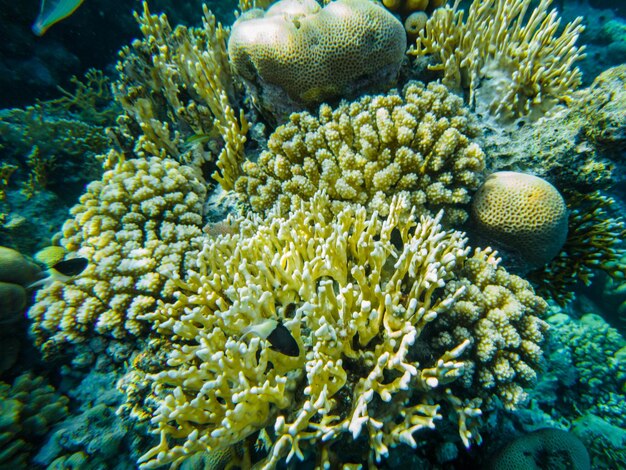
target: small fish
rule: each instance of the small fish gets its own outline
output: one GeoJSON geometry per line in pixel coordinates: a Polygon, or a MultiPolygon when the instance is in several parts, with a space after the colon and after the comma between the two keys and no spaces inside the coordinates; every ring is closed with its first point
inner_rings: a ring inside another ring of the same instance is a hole
{"type": "Polygon", "coordinates": [[[47,287],[55,281],[66,282],[74,278],[82,273],[88,265],[88,260],[85,258],[77,257],[60,261],[51,266],[46,272],[47,276],[29,285],[28,288],[33,288],[42,286],[47,287]]]}
{"type": "Polygon", "coordinates": [[[246,327],[243,332],[242,338],[249,334],[253,334],[263,339],[266,339],[270,344],[272,349],[280,353],[290,357],[298,357],[300,353],[299,347],[296,341],[293,337],[290,332],[280,321],[273,319],[267,319],[258,324],[246,327]]]}
{"type": "Polygon", "coordinates": [[[40,12],[33,25],[32,28],[33,33],[38,36],[42,36],[52,25],[66,18],[76,11],[83,2],[85,0],[41,0],[41,5],[40,12]]]}
{"type": "Polygon", "coordinates": [[[184,145],[189,148],[197,144],[203,145],[220,136],[219,132],[216,128],[212,128],[209,132],[205,133],[197,133],[190,136],[185,139],[184,145]]]}
{"type": "Polygon", "coordinates": [[[84,271],[88,264],[88,260],[85,258],[79,257],[63,260],[53,265],[52,268],[53,269],[65,276],[74,277],[78,275],[84,271]]]}

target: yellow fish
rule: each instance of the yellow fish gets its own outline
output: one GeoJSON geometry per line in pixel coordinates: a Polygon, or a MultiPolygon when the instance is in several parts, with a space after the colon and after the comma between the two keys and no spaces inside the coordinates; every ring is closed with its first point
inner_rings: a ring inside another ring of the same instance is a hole
{"type": "Polygon", "coordinates": [[[69,16],[82,4],[84,0],[42,0],[41,5],[40,12],[32,27],[32,32],[38,36],[42,36],[51,26],[69,16]]]}

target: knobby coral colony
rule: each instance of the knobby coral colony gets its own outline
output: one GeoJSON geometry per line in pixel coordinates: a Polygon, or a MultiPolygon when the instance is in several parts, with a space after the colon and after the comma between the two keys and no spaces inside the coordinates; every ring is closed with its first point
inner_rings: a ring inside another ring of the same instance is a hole
{"type": "Polygon", "coordinates": [[[238,233],[207,241],[199,257],[197,267],[178,280],[178,300],[160,305],[155,312],[144,316],[163,337],[171,338],[166,369],[148,377],[155,385],[151,398],[159,405],[152,421],[161,433],[161,443],[141,458],[145,469],[185,459],[191,454],[235,444],[257,430],[270,427],[266,443],[268,454],[261,468],[273,468],[281,458],[303,457],[312,445],[321,446],[320,463],[328,465],[330,446],[348,434],[355,440],[365,434],[371,450],[369,462],[379,461],[398,443],[418,446],[413,435],[419,429],[433,428],[451,409],[457,414],[459,434],[466,446],[480,440],[475,419],[490,408],[492,399],[498,397],[511,409],[525,399],[522,387],[534,381],[546,325],[540,318],[546,306],[525,281],[504,271],[489,250],[471,253],[461,232],[442,230],[439,217],[423,216],[418,223],[405,198],[393,198],[388,217],[381,221],[376,213],[369,215],[364,207],[348,207],[333,217],[327,195],[319,194],[286,217],[240,219],[238,233]],[[242,334],[248,326],[261,324],[269,318],[282,323],[299,346],[300,354],[295,358],[273,349],[258,337],[242,334]]]}
{"type": "MultiPolygon", "coordinates": [[[[322,467],[333,463],[332,443],[353,444],[349,458],[372,464],[385,458],[390,448],[402,443],[417,447],[424,430],[436,428],[452,415],[463,443],[480,442],[479,419],[499,405],[513,410],[527,398],[524,389],[536,379],[547,324],[541,319],[547,307],[528,282],[500,267],[496,254],[489,248],[471,251],[463,234],[451,228],[466,220],[465,206],[480,182],[485,155],[471,140],[476,131],[462,105],[443,85],[410,83],[404,89],[332,107],[323,104],[317,116],[304,112],[295,114],[270,137],[268,148],[255,163],[243,162],[248,121],[235,111],[237,99],[225,48],[227,33],[205,7],[203,28],[170,27],[165,16],[152,16],[146,6],[139,20],[145,38],[124,49],[114,93],[125,111],[115,132],[120,148],[105,155],[108,171],[89,187],[64,227],[62,245],[90,262],[80,277],[42,288],[29,314],[37,344],[49,354],[65,344],[81,343],[94,335],[146,339],[161,346],[166,362],[132,360],[125,389],[129,408],[140,419],[149,418],[161,441],[140,460],[144,469],[181,461],[206,450],[218,452],[258,434],[266,449],[261,467],[274,468],[283,457],[304,459],[313,448],[322,467]],[[237,217],[221,235],[209,236],[201,230],[208,185],[201,170],[208,159],[217,160],[216,179],[225,190],[236,188],[254,209],[247,217],[237,217]],[[223,148],[209,151],[185,145],[186,137],[218,132],[223,148]],[[358,455],[365,439],[369,455],[358,455]]],[[[552,41],[555,17],[545,14],[546,1],[541,2],[526,30],[520,24],[529,3],[512,11],[515,22],[502,18],[503,30],[511,29],[520,49],[544,34],[549,39],[531,49],[542,56],[565,50],[564,39],[552,41]]],[[[534,76],[541,88],[554,78],[557,98],[565,85],[576,83],[576,72],[556,77],[557,66],[534,76]]],[[[477,1],[481,19],[505,13],[491,1],[477,1]]],[[[525,113],[529,102],[518,97],[511,111],[525,113]]],[[[456,38],[466,27],[458,21],[450,25],[456,38]]],[[[576,25],[565,30],[569,39],[578,31],[576,25]]],[[[569,65],[577,50],[562,55],[569,65]]],[[[472,35],[488,43],[490,35],[472,35]]]]}

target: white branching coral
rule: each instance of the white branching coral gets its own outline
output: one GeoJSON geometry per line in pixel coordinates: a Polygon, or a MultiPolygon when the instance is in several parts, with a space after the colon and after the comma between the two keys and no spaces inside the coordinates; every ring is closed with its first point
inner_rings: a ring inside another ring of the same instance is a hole
{"type": "Polygon", "coordinates": [[[129,334],[138,335],[145,331],[145,324],[140,320],[141,315],[156,308],[157,301],[170,299],[177,286],[167,279],[168,274],[189,267],[201,244],[199,238],[202,234],[202,207],[206,191],[202,177],[197,170],[170,159],[155,158],[149,160],[137,159],[119,162],[114,169],[105,172],[101,180],[90,184],[78,203],[72,210],[73,217],[64,224],[62,242],[69,252],[88,259],[88,266],[78,277],[65,283],[57,281],[37,293],[36,302],[29,312],[37,343],[46,351],[66,342],[79,342],[95,333],[113,336],[119,338],[129,334]]]}
{"type": "Polygon", "coordinates": [[[535,110],[540,112],[558,101],[566,101],[581,82],[581,71],[573,65],[583,57],[584,48],[574,45],[583,29],[580,17],[559,31],[560,21],[556,10],[548,10],[553,0],[541,0],[535,9],[531,9],[531,0],[474,0],[469,8],[465,19],[465,11],[459,8],[460,0],[456,0],[453,6],[437,9],[421,32],[411,53],[415,55],[433,55],[438,63],[432,69],[444,71],[444,84],[454,90],[469,90],[469,103],[472,107],[483,102],[488,112],[505,119],[528,114],[535,110]]]}
{"type": "MultiPolygon", "coordinates": [[[[303,459],[308,448],[319,447],[322,464],[328,464],[332,444],[340,441],[348,445],[364,435],[370,444],[361,461],[381,461],[391,448],[402,443],[416,447],[415,432],[432,428],[451,411],[457,412],[460,437],[466,445],[481,439],[476,429],[480,400],[470,394],[456,397],[448,387],[463,374],[465,365],[474,355],[471,339],[463,339],[444,350],[421,355],[415,347],[423,331],[439,321],[465,293],[467,286],[460,283],[458,289],[445,289],[446,284],[459,278],[461,267],[472,260],[463,233],[443,230],[439,218],[423,216],[418,224],[405,198],[393,198],[387,219],[381,221],[376,213],[370,215],[363,206],[349,206],[333,217],[329,197],[318,194],[286,217],[238,219],[237,233],[219,236],[206,242],[195,269],[175,281],[180,289],[177,302],[168,302],[143,318],[154,323],[168,350],[167,368],[149,376],[154,390],[148,400],[158,406],[151,422],[161,436],[161,442],[141,459],[146,469],[172,462],[179,463],[194,453],[229,446],[266,427],[273,430],[265,434],[267,456],[259,468],[273,468],[282,457],[303,459]],[[284,354],[264,329],[268,325],[281,325],[281,334],[297,343],[297,354],[284,354]]],[[[520,317],[531,311],[519,310],[520,317]]]]}

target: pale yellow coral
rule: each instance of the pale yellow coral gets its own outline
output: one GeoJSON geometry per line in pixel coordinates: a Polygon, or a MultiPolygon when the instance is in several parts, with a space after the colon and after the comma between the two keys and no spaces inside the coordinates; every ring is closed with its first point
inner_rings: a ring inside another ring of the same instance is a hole
{"type": "Polygon", "coordinates": [[[118,67],[120,78],[115,85],[116,98],[127,114],[119,121],[123,126],[118,138],[131,141],[135,153],[140,156],[154,156],[176,158],[182,163],[215,158],[218,169],[212,176],[226,189],[231,189],[235,178],[239,175],[241,163],[244,157],[244,147],[248,125],[242,111],[238,113],[231,103],[235,94],[226,49],[227,32],[216,20],[213,14],[204,5],[203,28],[190,28],[179,26],[172,30],[166,15],[152,15],[144,1],[143,15],[137,16],[144,38],[123,49],[118,67]],[[212,139],[215,143],[220,137],[224,144],[209,150],[215,154],[200,152],[187,140],[198,135],[212,139]],[[137,134],[136,127],[141,131],[141,135],[125,135],[137,134]]]}
{"type": "Polygon", "coordinates": [[[559,31],[560,22],[556,10],[548,11],[553,0],[541,0],[535,9],[531,9],[531,0],[474,0],[470,6],[465,20],[465,11],[459,8],[459,0],[451,7],[436,9],[420,34],[411,53],[418,56],[433,55],[438,63],[433,69],[443,71],[445,86],[458,91],[469,90],[469,106],[485,107],[488,112],[506,119],[528,114],[534,111],[540,113],[557,101],[567,101],[581,82],[581,71],[573,65],[583,57],[583,47],[576,47],[575,43],[583,29],[580,17],[559,31]]]}
{"type": "Polygon", "coordinates": [[[236,189],[247,197],[254,211],[266,213],[276,204],[282,213],[299,206],[299,200],[308,200],[317,189],[325,190],[330,197],[337,213],[348,204],[362,204],[386,217],[392,195],[404,193],[420,213],[435,213],[440,209],[445,209],[444,221],[458,223],[468,218],[464,207],[479,184],[484,166],[484,153],[471,139],[477,132],[459,98],[449,93],[443,85],[432,83],[427,86],[411,81],[400,94],[394,91],[386,95],[366,96],[355,102],[344,103],[334,110],[329,105],[321,105],[318,118],[304,112],[291,115],[289,123],[278,128],[268,141],[268,150],[262,153],[256,163],[248,162],[244,165],[245,175],[236,182],[236,189]]]}
{"type": "Polygon", "coordinates": [[[533,267],[542,267],[558,254],[566,241],[568,230],[568,210],[563,198],[557,189],[544,179],[528,174],[513,172],[496,172],[489,176],[473,197],[472,204],[472,219],[480,235],[501,246],[514,251],[522,257],[521,261],[533,267]]]}
{"type": "Polygon", "coordinates": [[[322,8],[315,0],[281,0],[272,5],[266,12],[257,9],[247,11],[233,25],[228,45],[229,55],[235,71],[244,78],[251,91],[263,108],[271,109],[287,95],[295,103],[307,105],[351,94],[366,84],[377,86],[395,80],[406,49],[406,37],[401,23],[392,15],[376,2],[355,0],[337,0],[322,8]]]}
{"type": "MultiPolygon", "coordinates": [[[[394,198],[385,221],[367,213],[366,208],[349,206],[333,217],[331,200],[319,194],[286,217],[238,219],[238,233],[219,236],[205,243],[196,268],[176,282],[180,289],[177,301],[162,304],[149,318],[164,338],[171,338],[166,370],[147,376],[154,382],[151,400],[156,400],[158,410],[152,420],[161,436],[161,442],[141,459],[146,469],[172,462],[178,463],[197,452],[229,446],[266,427],[273,430],[264,438],[268,455],[259,468],[273,468],[283,457],[304,459],[305,449],[315,445],[325,456],[330,445],[340,440],[348,444],[365,434],[370,455],[362,455],[364,461],[382,460],[390,448],[402,443],[416,447],[415,432],[436,427],[441,406],[457,413],[460,437],[466,445],[481,440],[476,427],[480,401],[471,393],[459,397],[450,390],[473,356],[472,338],[462,338],[417,360],[412,349],[424,330],[444,319],[472,283],[457,277],[465,264],[485,263],[482,252],[470,258],[462,233],[442,230],[439,218],[423,217],[417,224],[406,199],[394,198]],[[290,357],[275,350],[267,340],[244,333],[271,318],[280,321],[301,349],[297,357],[290,357]]],[[[519,310],[520,320],[533,309],[519,310]]],[[[506,297],[515,301],[515,292],[506,297]]]]}
{"type": "Polygon", "coordinates": [[[188,265],[200,245],[202,221],[202,206],[206,192],[202,176],[195,170],[169,159],[150,158],[125,161],[121,160],[113,170],[105,172],[101,181],[92,183],[72,211],[74,218],[67,221],[63,228],[62,243],[68,251],[88,259],[89,265],[80,276],[66,283],[56,282],[38,292],[36,302],[29,311],[37,341],[45,349],[58,343],[81,341],[94,332],[118,337],[143,331],[142,316],[156,307],[157,301],[170,298],[176,287],[167,277],[188,265]]]}
{"type": "Polygon", "coordinates": [[[441,330],[435,336],[435,343],[444,348],[466,339],[471,341],[470,356],[465,368],[466,374],[458,383],[472,390],[480,397],[487,398],[493,393],[498,396],[506,408],[514,409],[525,401],[527,397],[524,387],[532,385],[535,381],[542,356],[541,348],[548,326],[542,318],[547,310],[547,303],[536,295],[528,282],[517,276],[509,274],[499,265],[499,260],[491,249],[477,250],[472,258],[465,263],[461,271],[463,278],[459,281],[450,281],[446,287],[450,292],[458,290],[462,286],[466,287],[460,299],[435,327],[441,330]]]}

